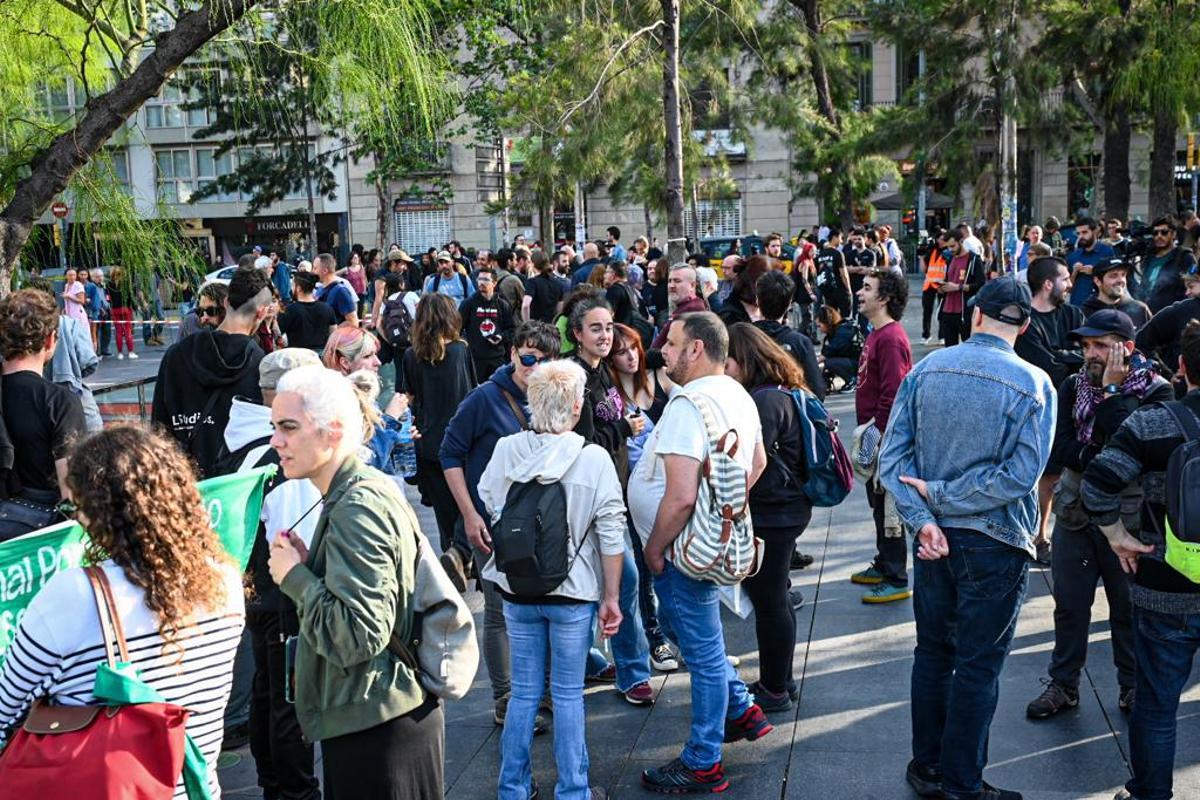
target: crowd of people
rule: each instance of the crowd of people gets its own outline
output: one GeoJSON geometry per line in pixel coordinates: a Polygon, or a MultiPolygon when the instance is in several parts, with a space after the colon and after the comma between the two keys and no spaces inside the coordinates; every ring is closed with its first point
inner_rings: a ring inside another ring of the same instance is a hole
{"type": "MultiPolygon", "coordinates": [[[[530,741],[552,728],[558,799],[603,798],[589,779],[584,686],[608,685],[634,707],[655,704],[652,673],[689,670],[691,724],[676,758],[641,773],[644,787],[664,794],[726,791],[723,745],[762,738],[797,701],[795,612],[804,601],[789,576],[814,560],[796,548],[816,508],[842,501],[814,488],[823,479],[863,482],[876,534],[874,559],[850,577],[869,606],[912,599],[916,626],[909,784],[924,798],[1016,800],[1021,794],[985,783],[988,731],[1032,562],[1044,562],[1053,573],[1055,640],[1046,682],[1027,712],[1044,720],[1077,705],[1096,585],[1107,591],[1121,709],[1129,713],[1133,777],[1120,797],[1160,800],[1171,797],[1176,707],[1199,641],[1200,573],[1180,551],[1200,539],[1194,504],[1196,472],[1177,463],[1200,436],[1200,282],[1187,240],[1200,227],[1165,218],[1153,225],[1154,246],[1141,255],[1119,245],[1120,228],[1079,219],[1074,249],[1059,257],[1035,227],[1009,273],[986,256],[968,224],[937,233],[922,261],[922,335],[945,345],[916,363],[903,323],[910,287],[891,230],[824,227],[785,265],[780,235],[765,237],[766,253],[672,263],[642,236],[625,249],[618,228],[576,252],[525,246],[468,252],[455,242],[414,259],[401,249],[354,251],[344,269],[326,252],[294,266],[251,252],[227,282],[201,285],[155,380],[152,427],[101,424],[83,381],[96,365],[86,270],[69,277],[61,294],[39,281],[0,300],[4,452],[10,453],[0,541],[72,515],[90,531],[89,557],[107,574],[129,645],[127,659],[166,700],[191,710],[186,729],[206,761],[211,796],[217,796],[216,753],[248,737],[264,798],[442,797],[445,694],[413,653],[421,638],[422,554],[436,542],[440,568],[459,593],[482,592],[481,649],[500,737],[499,798],[536,798],[530,741]],[[275,463],[245,581],[222,551],[194,486],[197,480],[250,470],[275,463]],[[744,681],[726,647],[720,607],[733,591],[754,610],[759,674],[744,681]],[[841,438],[815,408],[834,391],[854,391],[855,429],[841,438]],[[432,509],[437,531],[421,532],[404,487],[432,509]],[[322,781],[317,780],[313,743],[320,742],[322,781]]],[[[62,570],[27,608],[0,670],[0,746],[11,739],[34,704],[94,705],[94,679],[109,647],[106,627],[88,614],[61,614],[92,592],[83,570],[62,570]]],[[[128,310],[119,272],[102,294],[115,320],[128,310]]]]}

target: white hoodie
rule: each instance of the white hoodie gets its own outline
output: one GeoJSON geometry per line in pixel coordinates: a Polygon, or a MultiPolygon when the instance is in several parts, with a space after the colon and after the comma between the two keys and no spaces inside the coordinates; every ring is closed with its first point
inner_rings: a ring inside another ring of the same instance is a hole
{"type": "MultiPolygon", "coordinates": [[[[310,544],[321,512],[320,506],[321,494],[309,480],[282,480],[264,496],[260,518],[265,524],[265,533],[268,544],[272,544],[279,531],[291,528],[302,538],[306,545],[310,544]]],[[[233,453],[254,442],[272,434],[270,407],[234,398],[224,436],[227,450],[233,453]]],[[[251,449],[237,469],[239,473],[257,467],[271,448],[268,442],[251,449]]]]}
{"type": "MultiPolygon", "coordinates": [[[[535,480],[544,483],[560,482],[566,496],[571,555],[575,560],[565,581],[549,595],[586,601],[600,601],[603,582],[601,555],[621,555],[626,547],[626,515],[620,486],[612,460],[604,449],[594,444],[588,445],[580,435],[572,432],[557,435],[524,431],[500,439],[479,483],[479,496],[494,521],[499,520],[510,486],[535,480]]],[[[484,568],[483,577],[497,584],[507,594],[510,590],[505,575],[496,568],[494,553],[484,568]]]]}

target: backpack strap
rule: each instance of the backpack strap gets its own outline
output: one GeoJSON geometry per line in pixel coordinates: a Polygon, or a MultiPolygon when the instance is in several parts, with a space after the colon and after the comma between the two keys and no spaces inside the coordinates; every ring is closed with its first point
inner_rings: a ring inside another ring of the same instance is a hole
{"type": "Polygon", "coordinates": [[[1162,402],[1163,407],[1173,416],[1183,431],[1185,442],[1200,441],[1200,424],[1195,413],[1183,403],[1179,401],[1162,402]]]}
{"type": "Polygon", "coordinates": [[[460,271],[457,272],[464,300],[469,296],[469,283],[466,275],[460,271]]]}

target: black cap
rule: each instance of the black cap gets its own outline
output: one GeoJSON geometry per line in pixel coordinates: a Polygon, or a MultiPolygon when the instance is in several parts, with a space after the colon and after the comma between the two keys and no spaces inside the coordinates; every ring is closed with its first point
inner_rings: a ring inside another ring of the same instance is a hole
{"type": "Polygon", "coordinates": [[[1032,305],[1031,293],[1027,284],[1018,282],[1013,276],[1005,276],[988,281],[980,290],[974,298],[974,305],[987,317],[1012,325],[1022,325],[1031,317],[1032,305]]]}
{"type": "Polygon", "coordinates": [[[1085,321],[1083,326],[1068,333],[1069,338],[1077,340],[1087,337],[1098,337],[1108,335],[1117,335],[1123,339],[1132,341],[1135,337],[1135,326],[1128,314],[1116,309],[1104,309],[1093,312],[1085,321]]]}
{"type": "Polygon", "coordinates": [[[1127,275],[1130,270],[1130,266],[1122,258],[1111,258],[1100,261],[1092,267],[1092,277],[1098,278],[1111,271],[1119,269],[1125,270],[1127,275]]]}

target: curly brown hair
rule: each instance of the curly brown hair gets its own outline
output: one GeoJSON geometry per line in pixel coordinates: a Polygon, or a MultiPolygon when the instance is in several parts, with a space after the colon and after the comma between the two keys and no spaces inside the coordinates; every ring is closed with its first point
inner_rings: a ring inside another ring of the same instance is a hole
{"type": "Polygon", "coordinates": [[[196,485],[197,477],[192,465],[172,439],[138,425],[115,425],[77,443],[69,457],[67,484],[90,537],[84,556],[92,564],[110,557],[124,572],[129,580],[144,591],[146,605],[157,617],[165,651],[172,649],[183,655],[178,635],[194,623],[197,612],[220,609],[226,600],[226,586],[220,567],[230,562],[209,522],[209,517],[196,485]]]}
{"type": "Polygon", "coordinates": [[[7,360],[37,353],[44,349],[48,337],[57,332],[59,314],[54,298],[37,289],[24,289],[11,294],[0,302],[0,356],[7,360]]]}
{"type": "Polygon", "coordinates": [[[412,348],[419,360],[437,364],[445,358],[447,344],[459,340],[462,323],[456,302],[447,295],[435,293],[425,295],[418,303],[416,316],[411,329],[412,348]]]}

